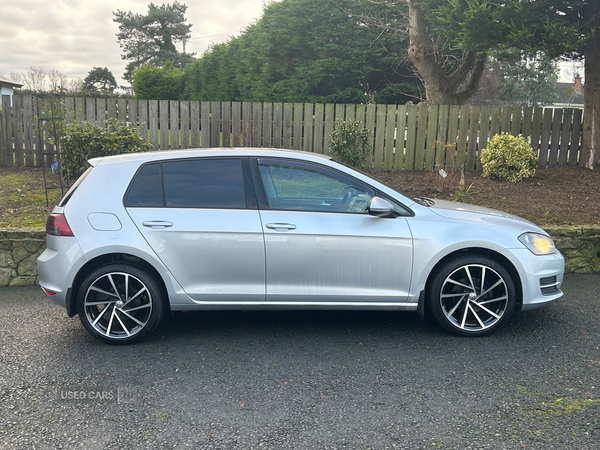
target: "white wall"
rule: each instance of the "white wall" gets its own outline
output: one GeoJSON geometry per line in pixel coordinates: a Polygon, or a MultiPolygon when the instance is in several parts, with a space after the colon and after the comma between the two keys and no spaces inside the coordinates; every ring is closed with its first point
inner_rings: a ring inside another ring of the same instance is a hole
{"type": "Polygon", "coordinates": [[[0,86],[0,95],[13,95],[13,88],[11,87],[4,86],[0,86]]]}

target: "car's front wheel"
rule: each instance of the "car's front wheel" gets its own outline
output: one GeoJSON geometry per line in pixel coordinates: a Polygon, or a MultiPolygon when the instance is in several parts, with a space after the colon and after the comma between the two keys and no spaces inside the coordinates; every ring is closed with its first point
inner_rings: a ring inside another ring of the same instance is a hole
{"type": "Polygon", "coordinates": [[[435,320],[444,328],[453,334],[465,336],[483,336],[491,333],[506,323],[514,311],[516,300],[516,291],[514,282],[508,271],[495,260],[486,256],[473,254],[466,254],[450,260],[439,269],[432,280],[428,292],[428,306],[435,320]]]}
{"type": "Polygon", "coordinates": [[[138,341],[156,329],[162,319],[164,312],[164,302],[162,293],[157,284],[147,272],[135,266],[127,264],[109,264],[96,269],[86,277],[78,292],[77,308],[80,319],[86,329],[96,338],[104,342],[112,344],[126,344],[138,341]]]}

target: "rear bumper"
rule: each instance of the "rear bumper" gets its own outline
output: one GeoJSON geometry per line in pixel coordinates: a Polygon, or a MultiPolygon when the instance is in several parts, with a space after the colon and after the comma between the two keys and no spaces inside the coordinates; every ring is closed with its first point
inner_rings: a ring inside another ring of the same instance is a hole
{"type": "Polygon", "coordinates": [[[83,254],[75,237],[55,236],[47,235],[47,249],[38,257],[37,266],[40,286],[44,289],[55,293],[48,296],[53,302],[62,307],[67,308],[67,313],[72,314],[67,307],[67,301],[71,295],[71,289],[76,269],[83,258],[83,254]]]}

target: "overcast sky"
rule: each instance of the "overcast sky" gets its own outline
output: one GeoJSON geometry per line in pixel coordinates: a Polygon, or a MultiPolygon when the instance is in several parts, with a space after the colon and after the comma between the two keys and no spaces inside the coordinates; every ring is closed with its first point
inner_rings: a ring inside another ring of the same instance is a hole
{"type": "MultiPolygon", "coordinates": [[[[7,77],[13,72],[23,72],[32,66],[41,67],[48,71],[52,69],[65,73],[69,78],[84,78],[93,67],[109,67],[120,85],[126,83],[121,79],[126,63],[120,58],[121,50],[116,40],[117,26],[113,21],[113,11],[119,10],[145,14],[150,0],[0,0],[0,73],[7,77]]],[[[191,39],[186,46],[186,52],[196,52],[199,57],[212,42],[225,42],[229,36],[237,34],[261,16],[264,0],[179,0],[188,6],[186,15],[187,23],[192,24],[191,39]]],[[[154,4],[173,3],[173,1],[153,0],[154,4]]]]}

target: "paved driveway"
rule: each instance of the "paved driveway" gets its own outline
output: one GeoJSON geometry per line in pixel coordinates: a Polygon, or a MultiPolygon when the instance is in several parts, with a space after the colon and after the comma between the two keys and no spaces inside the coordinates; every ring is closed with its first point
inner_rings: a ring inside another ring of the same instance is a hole
{"type": "Polygon", "coordinates": [[[112,448],[291,449],[356,448],[591,449],[600,448],[600,275],[569,275],[564,283],[565,297],[549,307],[519,315],[507,327],[493,336],[476,339],[451,337],[412,313],[365,312],[215,312],[175,314],[152,338],[140,344],[123,347],[106,346],[90,338],[76,318],[68,319],[62,309],[53,306],[37,288],[4,288],[0,290],[0,448],[112,448]]]}

